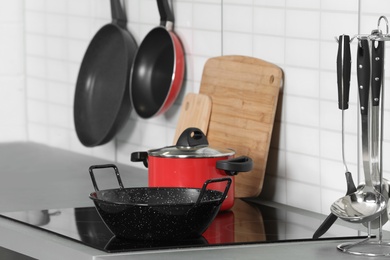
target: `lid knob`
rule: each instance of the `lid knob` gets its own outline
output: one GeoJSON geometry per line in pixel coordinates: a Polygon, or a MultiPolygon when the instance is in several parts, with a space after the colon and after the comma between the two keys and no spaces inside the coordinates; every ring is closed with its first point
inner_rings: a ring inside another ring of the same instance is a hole
{"type": "Polygon", "coordinates": [[[176,146],[188,147],[192,147],[200,145],[207,145],[209,144],[207,138],[203,132],[198,128],[192,127],[190,127],[183,131],[179,138],[176,144],[176,146]]]}

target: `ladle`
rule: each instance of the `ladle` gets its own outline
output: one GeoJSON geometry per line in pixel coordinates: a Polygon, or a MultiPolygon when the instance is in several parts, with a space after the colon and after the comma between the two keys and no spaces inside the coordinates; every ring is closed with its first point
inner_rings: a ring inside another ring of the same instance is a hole
{"type": "MultiPolygon", "coordinates": [[[[382,168],[381,163],[382,159],[380,155],[382,154],[383,126],[383,119],[380,118],[380,104],[383,109],[383,101],[381,97],[381,90],[383,83],[384,67],[384,41],[372,39],[370,37],[371,41],[371,118],[371,174],[374,187],[388,200],[389,199],[388,188],[388,181],[384,179],[381,169],[382,168]]],[[[388,209],[381,214],[381,217],[371,222],[371,228],[378,228],[384,225],[388,220],[388,209]]],[[[382,34],[378,23],[378,29],[372,30],[371,36],[378,36],[379,39],[382,34]]]]}
{"type": "MultiPolygon", "coordinates": [[[[338,97],[338,107],[341,111],[342,115],[342,131],[342,158],[345,172],[345,176],[347,184],[347,190],[346,195],[356,192],[356,188],[353,180],[351,172],[349,172],[345,158],[345,117],[344,112],[348,109],[349,105],[349,92],[350,88],[351,66],[350,37],[349,35],[340,35],[337,40],[338,44],[337,61],[337,75],[338,97]]],[[[327,232],[337,219],[337,216],[332,213],[330,213],[313,235],[313,239],[317,239],[327,232]]]]}
{"type": "Polygon", "coordinates": [[[383,195],[376,190],[373,186],[370,171],[369,135],[369,126],[368,109],[370,78],[370,53],[368,39],[366,38],[359,39],[357,58],[357,76],[359,93],[361,117],[362,139],[362,148],[363,168],[365,180],[365,184],[362,188],[351,194],[344,196],[333,203],[331,207],[331,212],[341,219],[351,222],[360,223],[372,221],[378,217],[387,208],[387,203],[383,195]]]}
{"type": "MultiPolygon", "coordinates": [[[[384,41],[372,41],[371,52],[372,57],[371,60],[372,71],[371,82],[371,96],[372,100],[371,119],[372,124],[371,133],[372,141],[371,145],[372,165],[372,171],[373,185],[376,186],[380,185],[380,181],[383,176],[380,176],[379,149],[379,120],[379,114],[380,97],[382,81],[384,60],[384,41]]],[[[381,34],[381,32],[377,30],[373,30],[372,34],[381,34]]]]}

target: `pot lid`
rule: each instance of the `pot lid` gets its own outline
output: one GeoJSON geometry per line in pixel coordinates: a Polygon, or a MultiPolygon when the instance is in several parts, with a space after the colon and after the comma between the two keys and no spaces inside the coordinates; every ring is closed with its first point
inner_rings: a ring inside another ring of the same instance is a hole
{"type": "Polygon", "coordinates": [[[149,156],[161,157],[172,158],[207,158],[218,157],[233,156],[236,152],[232,149],[214,148],[207,145],[199,145],[197,146],[170,146],[158,149],[149,150],[148,153],[149,156]]]}
{"type": "Polygon", "coordinates": [[[220,157],[231,156],[235,154],[235,151],[231,149],[224,149],[209,147],[209,144],[205,135],[200,129],[191,127],[183,131],[178,140],[175,146],[168,146],[163,148],[151,150],[148,151],[148,155],[157,157],[178,158],[191,158],[220,157]]]}

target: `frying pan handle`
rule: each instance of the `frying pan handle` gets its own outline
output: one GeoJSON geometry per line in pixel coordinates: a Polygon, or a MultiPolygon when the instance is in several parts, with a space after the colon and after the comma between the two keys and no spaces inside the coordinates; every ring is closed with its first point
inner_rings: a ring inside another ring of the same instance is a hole
{"type": "Polygon", "coordinates": [[[203,132],[198,128],[192,127],[190,127],[183,131],[182,133],[179,137],[177,141],[176,146],[191,147],[201,145],[207,145],[209,144],[207,138],[203,132]]]}
{"type": "Polygon", "coordinates": [[[126,28],[127,22],[127,18],[125,13],[124,10],[121,5],[120,0],[111,0],[110,2],[111,6],[111,10],[112,22],[122,28],[126,28]]]}
{"type": "Polygon", "coordinates": [[[167,28],[168,26],[172,27],[174,22],[174,17],[171,9],[169,5],[168,0],[157,0],[157,3],[160,16],[160,25],[165,27],[169,30],[173,29],[171,28],[167,28]],[[170,25],[167,23],[170,22],[170,25]]]}
{"type": "Polygon", "coordinates": [[[133,162],[143,162],[144,165],[147,169],[148,167],[148,153],[146,152],[133,152],[132,154],[131,152],[131,156],[130,160],[133,162]]]}
{"type": "Polygon", "coordinates": [[[211,183],[219,182],[223,182],[226,181],[227,183],[225,189],[221,198],[219,202],[219,204],[223,204],[222,203],[227,196],[228,192],[232,182],[231,178],[226,177],[224,178],[218,178],[214,179],[206,180],[201,190],[198,198],[195,204],[196,207],[202,200],[204,196],[207,186],[211,183]]]}
{"type": "Polygon", "coordinates": [[[220,160],[216,162],[216,168],[219,169],[224,170],[227,175],[231,176],[236,175],[240,172],[247,172],[252,170],[253,168],[253,163],[252,159],[246,156],[242,156],[238,157],[226,160],[220,160]]]}
{"type": "Polygon", "coordinates": [[[93,165],[89,167],[89,171],[91,178],[95,191],[99,191],[99,189],[96,182],[93,170],[98,169],[109,168],[113,168],[115,172],[118,183],[121,189],[125,189],[124,188],[120,175],[118,168],[113,164],[105,164],[103,165],[93,165]]]}

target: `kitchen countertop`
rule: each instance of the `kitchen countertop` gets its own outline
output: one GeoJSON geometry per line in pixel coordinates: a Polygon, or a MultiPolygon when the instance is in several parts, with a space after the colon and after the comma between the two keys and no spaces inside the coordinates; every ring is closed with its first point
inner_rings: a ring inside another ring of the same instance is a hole
{"type": "MultiPolygon", "coordinates": [[[[93,189],[88,172],[88,166],[95,164],[102,164],[111,162],[100,159],[34,143],[1,143],[0,148],[1,181],[0,185],[0,213],[24,210],[30,210],[46,208],[73,207],[89,207],[94,205],[87,196],[93,189]]],[[[365,257],[348,255],[341,253],[336,249],[337,245],[343,242],[339,240],[321,240],[306,242],[292,242],[212,247],[169,250],[159,250],[144,252],[118,253],[112,254],[101,251],[52,234],[35,229],[0,217],[0,246],[39,259],[184,259],[273,259],[277,258],[300,259],[365,259],[365,257]]],[[[117,163],[125,187],[147,186],[147,170],[117,163]]],[[[104,185],[113,185],[112,176],[98,176],[98,182],[103,190],[104,185]]],[[[322,220],[325,216],[315,213],[305,212],[322,220]]],[[[271,202],[265,202],[281,207],[289,207],[271,202]]],[[[357,226],[342,222],[346,225],[355,227],[357,226]]],[[[386,232],[385,238],[389,237],[386,232]]],[[[383,259],[377,257],[373,259],[383,259]]]]}

